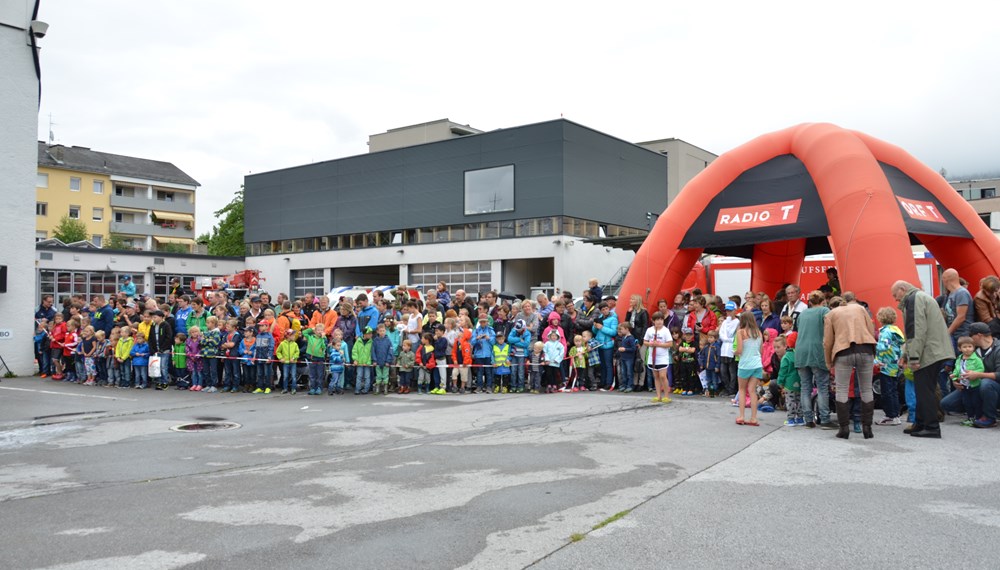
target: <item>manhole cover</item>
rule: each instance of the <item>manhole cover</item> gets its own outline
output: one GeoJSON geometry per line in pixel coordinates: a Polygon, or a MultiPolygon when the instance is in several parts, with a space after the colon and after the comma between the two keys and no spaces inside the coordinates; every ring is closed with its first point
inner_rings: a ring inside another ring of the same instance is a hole
{"type": "Polygon", "coordinates": [[[195,422],[191,423],[186,423],[171,427],[169,430],[181,432],[191,432],[214,431],[238,429],[242,425],[234,422],[195,422]]]}

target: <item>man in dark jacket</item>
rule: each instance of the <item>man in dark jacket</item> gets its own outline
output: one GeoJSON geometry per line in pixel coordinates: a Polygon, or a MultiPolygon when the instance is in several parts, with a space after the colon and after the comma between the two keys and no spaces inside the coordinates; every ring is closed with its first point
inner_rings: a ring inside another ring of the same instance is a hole
{"type": "Polygon", "coordinates": [[[114,311],[107,305],[103,295],[97,295],[92,298],[92,302],[95,307],[95,311],[91,317],[91,325],[95,330],[100,330],[104,331],[106,338],[110,338],[110,334],[114,324],[114,311]]]}
{"type": "MultiPolygon", "coordinates": [[[[169,371],[174,334],[170,323],[165,320],[165,315],[161,310],[152,312],[152,320],[147,341],[151,352],[159,355],[161,376],[155,380],[157,390],[165,389],[169,381],[169,371]]],[[[205,362],[205,366],[216,365],[215,361],[205,362]]]]}

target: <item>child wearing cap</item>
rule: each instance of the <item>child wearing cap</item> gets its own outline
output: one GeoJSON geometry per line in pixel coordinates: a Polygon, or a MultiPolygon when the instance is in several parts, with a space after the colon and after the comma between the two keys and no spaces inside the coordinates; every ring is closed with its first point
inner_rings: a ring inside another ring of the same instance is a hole
{"type": "Polygon", "coordinates": [[[355,395],[364,394],[368,394],[370,390],[372,377],[371,374],[372,363],[373,331],[371,327],[365,327],[362,338],[357,340],[352,349],[351,357],[356,369],[355,395]]]}
{"type": "Polygon", "coordinates": [[[472,340],[475,381],[473,391],[480,390],[486,390],[492,392],[494,382],[492,365],[493,361],[493,348],[496,338],[494,329],[489,326],[489,316],[481,314],[478,319],[478,325],[472,333],[472,340]]]}
{"type": "Polygon", "coordinates": [[[734,301],[730,301],[725,304],[725,318],[720,324],[718,329],[720,346],[719,350],[720,360],[720,380],[726,395],[735,395],[737,388],[737,369],[738,365],[735,358],[734,344],[739,323],[736,313],[738,307],[734,301]]]}
{"type": "Polygon", "coordinates": [[[297,387],[296,382],[297,362],[300,355],[300,350],[295,340],[296,333],[294,329],[290,328],[285,331],[285,337],[279,345],[276,351],[276,357],[282,368],[282,394],[290,393],[294,395],[297,387]]]}
{"type": "Polygon", "coordinates": [[[520,319],[516,319],[507,340],[510,345],[511,391],[517,393],[523,393],[525,388],[525,377],[526,375],[525,364],[531,342],[531,334],[524,320],[520,319]]]}
{"type": "Polygon", "coordinates": [[[682,335],[681,340],[677,349],[678,357],[676,373],[674,379],[675,384],[681,391],[682,395],[689,396],[701,393],[701,386],[697,374],[696,354],[698,349],[693,329],[684,326],[681,331],[682,335]]]}
{"type": "Polygon", "coordinates": [[[497,385],[494,389],[494,393],[507,393],[509,390],[509,377],[511,372],[509,363],[510,347],[507,343],[503,332],[498,332],[496,338],[496,342],[493,347],[494,355],[494,374],[498,381],[497,385]],[[508,383],[505,387],[505,379],[508,383]]]}
{"type": "Polygon", "coordinates": [[[271,359],[275,350],[275,340],[270,331],[272,325],[271,321],[265,319],[258,324],[258,332],[256,339],[254,358],[254,362],[257,388],[253,392],[257,394],[263,393],[268,394],[271,392],[271,382],[270,377],[271,359]]]}

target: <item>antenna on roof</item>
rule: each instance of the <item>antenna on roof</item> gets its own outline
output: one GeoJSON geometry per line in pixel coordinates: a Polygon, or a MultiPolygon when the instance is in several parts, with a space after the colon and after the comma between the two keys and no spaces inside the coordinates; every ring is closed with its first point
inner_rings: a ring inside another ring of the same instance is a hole
{"type": "Polygon", "coordinates": [[[49,117],[49,127],[48,142],[48,146],[52,146],[54,144],[55,136],[52,127],[56,124],[52,120],[52,115],[50,112],[49,117]]]}

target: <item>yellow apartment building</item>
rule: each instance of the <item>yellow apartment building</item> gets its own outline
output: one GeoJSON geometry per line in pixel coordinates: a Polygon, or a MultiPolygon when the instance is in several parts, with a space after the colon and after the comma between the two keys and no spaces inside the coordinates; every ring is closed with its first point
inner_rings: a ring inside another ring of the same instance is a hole
{"type": "Polygon", "coordinates": [[[200,184],[172,163],[95,151],[85,147],[39,144],[36,189],[36,241],[49,239],[63,216],[81,220],[86,224],[90,241],[99,248],[105,245],[113,233],[121,237],[127,249],[150,251],[179,250],[193,251],[195,234],[195,191],[200,184]]]}

